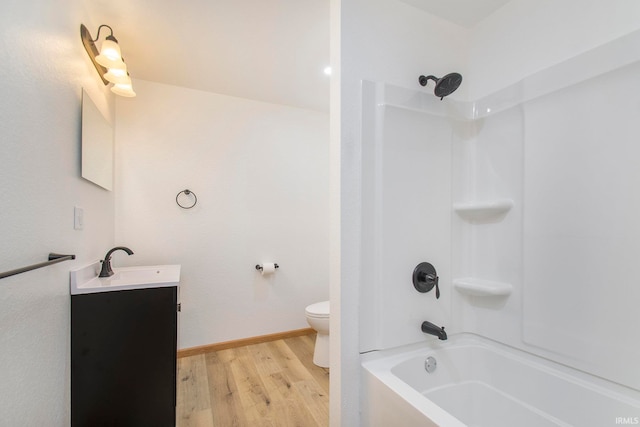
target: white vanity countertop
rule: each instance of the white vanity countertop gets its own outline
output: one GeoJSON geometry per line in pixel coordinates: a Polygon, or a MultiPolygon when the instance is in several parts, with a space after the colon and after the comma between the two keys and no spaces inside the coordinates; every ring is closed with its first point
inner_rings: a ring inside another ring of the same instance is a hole
{"type": "Polygon", "coordinates": [[[106,292],[139,289],[179,286],[181,265],[174,265],[137,266],[135,267],[113,268],[114,274],[113,276],[105,278],[98,277],[102,265],[97,261],[86,266],[70,271],[70,294],[73,295],[106,292]]]}

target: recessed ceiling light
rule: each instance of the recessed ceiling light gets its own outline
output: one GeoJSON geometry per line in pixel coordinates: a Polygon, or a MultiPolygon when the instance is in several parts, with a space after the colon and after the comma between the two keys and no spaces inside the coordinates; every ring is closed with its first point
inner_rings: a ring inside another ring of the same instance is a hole
{"type": "Polygon", "coordinates": [[[325,67],[323,71],[325,75],[331,75],[332,71],[331,67],[330,66],[326,66],[328,67],[325,67]]]}

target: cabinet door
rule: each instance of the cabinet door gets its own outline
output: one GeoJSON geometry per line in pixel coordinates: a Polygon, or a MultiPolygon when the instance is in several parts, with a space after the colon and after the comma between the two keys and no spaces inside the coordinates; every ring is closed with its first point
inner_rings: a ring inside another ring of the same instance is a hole
{"type": "Polygon", "coordinates": [[[71,403],[72,426],[149,426],[158,427],[175,425],[176,379],[177,288],[171,287],[77,295],[72,295],[71,314],[71,403]]]}

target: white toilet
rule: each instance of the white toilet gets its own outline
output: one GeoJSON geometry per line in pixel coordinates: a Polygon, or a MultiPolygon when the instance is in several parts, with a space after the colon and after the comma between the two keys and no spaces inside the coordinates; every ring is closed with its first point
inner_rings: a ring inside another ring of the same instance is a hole
{"type": "Polygon", "coordinates": [[[315,365],[325,368],[329,368],[329,320],[330,310],[329,301],[323,301],[307,306],[305,310],[306,319],[311,328],[317,331],[313,361],[315,365]]]}

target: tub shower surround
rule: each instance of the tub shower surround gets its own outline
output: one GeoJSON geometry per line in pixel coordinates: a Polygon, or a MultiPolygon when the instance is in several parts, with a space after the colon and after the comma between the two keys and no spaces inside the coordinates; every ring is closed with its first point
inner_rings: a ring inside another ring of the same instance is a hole
{"type": "Polygon", "coordinates": [[[502,425],[479,406],[498,407],[522,426],[561,425],[615,425],[616,419],[640,417],[640,350],[635,329],[640,322],[640,289],[633,280],[637,255],[640,251],[640,195],[631,184],[640,182],[638,108],[640,96],[639,32],[635,32],[530,76],[520,82],[472,103],[438,99],[416,87],[409,89],[383,83],[363,82],[363,178],[363,266],[363,279],[372,284],[361,294],[361,323],[373,326],[361,334],[360,351],[382,350],[376,357],[383,358],[419,341],[432,348],[417,351],[421,362],[408,362],[389,369],[363,363],[363,419],[384,419],[384,409],[366,400],[379,398],[377,384],[391,393],[384,398],[406,408],[407,421],[417,416],[422,425],[502,425]],[[441,298],[415,292],[410,280],[414,265],[427,260],[439,270],[441,298]],[[415,385],[412,380],[425,373],[421,365],[429,352],[443,348],[437,367],[456,375],[415,385]],[[451,342],[434,343],[419,330],[423,320],[446,327],[451,342]],[[470,333],[482,343],[470,345],[465,357],[457,355],[470,333]],[[465,371],[469,355],[478,355],[472,372],[465,371]],[[415,364],[412,375],[406,369],[415,364]]]}

